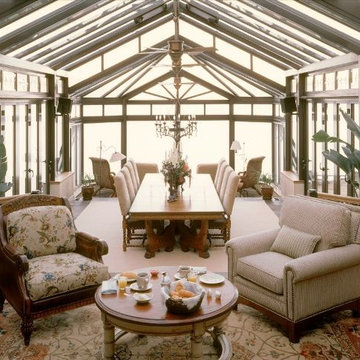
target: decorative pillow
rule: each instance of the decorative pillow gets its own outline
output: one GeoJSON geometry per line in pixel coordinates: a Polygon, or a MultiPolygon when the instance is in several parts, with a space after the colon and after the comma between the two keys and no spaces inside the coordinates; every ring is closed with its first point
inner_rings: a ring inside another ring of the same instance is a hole
{"type": "Polygon", "coordinates": [[[65,206],[39,206],[26,208],[10,213],[7,218],[7,233],[9,243],[16,247],[19,254],[25,254],[29,259],[41,256],[74,251],[76,248],[75,229],[73,220],[70,210],[65,206]]]}
{"type": "Polygon", "coordinates": [[[278,252],[293,258],[297,258],[313,253],[314,250],[317,244],[321,239],[320,235],[315,235],[306,233],[289,227],[284,225],[280,230],[275,240],[270,249],[271,251],[278,252]]]}

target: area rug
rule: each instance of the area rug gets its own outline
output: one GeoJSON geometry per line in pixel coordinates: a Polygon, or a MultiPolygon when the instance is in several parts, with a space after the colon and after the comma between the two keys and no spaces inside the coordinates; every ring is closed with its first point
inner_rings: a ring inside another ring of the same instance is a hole
{"type": "MultiPolygon", "coordinates": [[[[242,305],[230,314],[225,327],[225,331],[232,344],[233,354],[232,360],[269,359],[303,359],[354,360],[360,358],[360,319],[351,317],[351,312],[344,311],[332,316],[324,317],[322,321],[317,323],[315,328],[306,332],[298,344],[290,343],[278,326],[259,312],[249,307],[242,305]]],[[[5,360],[84,360],[101,359],[103,329],[99,310],[94,304],[34,321],[35,328],[28,347],[24,347],[20,329],[20,318],[9,305],[5,303],[4,312],[0,316],[0,359],[5,360]]],[[[126,360],[162,360],[166,359],[177,360],[190,359],[190,336],[158,337],[140,337],[133,334],[129,334],[119,340],[116,346],[117,359],[126,360]]],[[[203,341],[204,360],[210,360],[218,358],[212,345],[211,336],[204,336],[203,341]]]]}
{"type": "MultiPolygon", "coordinates": [[[[91,202],[77,218],[75,222],[78,229],[89,233],[106,241],[109,248],[109,253],[103,258],[111,273],[130,270],[135,268],[160,266],[161,265],[167,266],[185,263],[192,266],[205,266],[216,272],[227,272],[227,257],[224,247],[214,247],[210,248],[210,257],[206,259],[199,257],[197,253],[191,251],[186,253],[182,252],[179,246],[175,247],[174,251],[170,252],[163,251],[156,253],[155,257],[148,259],[144,258],[145,248],[129,248],[124,253],[122,249],[122,217],[120,211],[118,200],[115,198],[94,198],[91,202]]],[[[232,238],[243,235],[278,227],[278,218],[265,202],[260,198],[236,198],[231,218],[232,222],[231,233],[232,238]]]]}

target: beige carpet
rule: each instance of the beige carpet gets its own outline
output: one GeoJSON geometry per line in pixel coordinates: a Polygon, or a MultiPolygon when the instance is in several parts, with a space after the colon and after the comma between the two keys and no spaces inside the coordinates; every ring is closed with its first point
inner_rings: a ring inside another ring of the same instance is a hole
{"type": "MultiPolygon", "coordinates": [[[[148,259],[144,258],[145,248],[130,248],[124,253],[122,249],[122,218],[119,207],[118,200],[113,198],[94,198],[79,216],[76,220],[76,225],[78,230],[87,232],[106,241],[109,247],[109,251],[108,255],[104,256],[104,261],[108,266],[111,273],[144,267],[155,267],[161,265],[170,265],[185,264],[193,266],[205,266],[215,272],[227,272],[227,258],[224,247],[214,247],[210,249],[210,257],[207,259],[200,258],[197,253],[191,251],[184,254],[178,246],[171,252],[162,251],[157,253],[155,257],[148,259]]],[[[253,198],[249,199],[241,198],[236,198],[232,218],[232,226],[231,237],[233,237],[273,228],[278,226],[278,218],[274,213],[261,198],[253,198]]]]}

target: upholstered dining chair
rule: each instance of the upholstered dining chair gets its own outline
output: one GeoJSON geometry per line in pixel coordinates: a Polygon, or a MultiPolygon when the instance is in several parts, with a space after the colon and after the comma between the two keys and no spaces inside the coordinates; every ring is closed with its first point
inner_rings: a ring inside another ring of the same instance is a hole
{"type": "Polygon", "coordinates": [[[93,172],[96,184],[98,188],[95,193],[95,194],[99,193],[101,189],[109,189],[113,190],[112,197],[116,196],[116,192],[115,190],[113,176],[115,175],[110,169],[110,165],[108,161],[108,160],[101,158],[93,157],[89,157],[92,162],[93,172]]]}
{"type": "Polygon", "coordinates": [[[221,158],[218,162],[216,169],[216,171],[214,179],[214,184],[216,188],[218,183],[219,179],[219,176],[220,170],[222,167],[223,163],[227,163],[226,162],[225,158],[221,158]]]}
{"type": "Polygon", "coordinates": [[[225,161],[223,161],[220,165],[217,176],[216,175],[216,180],[214,183],[216,190],[218,193],[219,195],[221,187],[221,186],[223,183],[223,178],[225,171],[225,169],[230,165],[225,161]]]}
{"type": "Polygon", "coordinates": [[[146,173],[159,173],[159,168],[157,163],[152,163],[136,162],[136,165],[139,177],[140,183],[141,183],[146,173]]]}
{"type": "Polygon", "coordinates": [[[8,201],[1,206],[0,213],[1,228],[0,233],[0,311],[2,312],[5,298],[22,319],[21,329],[24,339],[25,345],[29,345],[31,335],[34,329],[33,323],[35,319],[88,304],[93,303],[95,291],[101,283],[109,278],[108,268],[102,263],[102,256],[108,253],[108,244],[95,237],[76,230],[69,203],[66,199],[48,195],[23,195],[8,201]]]}
{"type": "Polygon", "coordinates": [[[226,183],[226,187],[223,196],[221,200],[224,208],[224,213],[223,217],[214,220],[210,220],[208,226],[208,238],[210,242],[211,246],[222,246],[230,239],[231,233],[231,217],[236,196],[239,179],[239,177],[234,170],[230,168],[231,170],[228,176],[226,183]],[[222,239],[223,243],[216,245],[211,241],[214,239],[222,239]]]}
{"type": "Polygon", "coordinates": [[[120,208],[122,217],[123,243],[123,251],[127,251],[127,247],[139,247],[143,246],[146,239],[145,222],[143,221],[136,221],[132,220],[129,214],[129,210],[132,202],[128,187],[128,183],[125,176],[124,172],[120,171],[114,178],[114,182],[116,189],[120,208]]]}
{"type": "Polygon", "coordinates": [[[196,165],[196,173],[199,174],[210,174],[211,177],[213,182],[215,181],[216,172],[217,172],[218,163],[201,163],[196,165]]]}
{"type": "Polygon", "coordinates": [[[128,161],[133,168],[135,176],[135,180],[137,189],[140,187],[140,183],[141,184],[139,175],[137,167],[135,160],[130,158],[129,160],[128,158],[128,161]]]}
{"type": "Polygon", "coordinates": [[[262,170],[262,165],[263,161],[265,158],[265,156],[259,156],[261,157],[256,157],[249,160],[247,164],[247,167],[245,172],[239,172],[240,178],[238,189],[238,193],[239,191],[242,196],[242,194],[246,194],[245,190],[248,188],[252,188],[256,190],[256,186],[259,182],[259,180],[262,170]]]}
{"type": "Polygon", "coordinates": [[[228,164],[225,168],[224,174],[221,181],[219,194],[218,194],[221,201],[223,201],[224,196],[227,189],[227,185],[230,174],[234,171],[232,167],[229,165],[228,164]]]}
{"type": "Polygon", "coordinates": [[[123,167],[120,171],[124,176],[126,183],[127,192],[128,192],[130,199],[130,206],[134,199],[136,194],[136,190],[134,185],[133,180],[131,176],[130,171],[128,167],[123,167]]]}
{"type": "Polygon", "coordinates": [[[127,168],[129,171],[131,178],[131,179],[135,194],[137,193],[139,186],[138,182],[137,181],[136,174],[134,169],[133,164],[128,161],[124,164],[123,168],[127,168]]]}

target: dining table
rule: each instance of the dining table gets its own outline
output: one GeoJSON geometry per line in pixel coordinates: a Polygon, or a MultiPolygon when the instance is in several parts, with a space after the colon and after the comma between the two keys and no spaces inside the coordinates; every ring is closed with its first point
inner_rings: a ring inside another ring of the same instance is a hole
{"type": "Polygon", "coordinates": [[[207,239],[208,227],[208,221],[224,217],[224,209],[211,177],[209,174],[196,174],[187,179],[178,196],[175,201],[169,201],[169,192],[168,185],[165,181],[162,173],[148,173],[145,176],[137,192],[129,211],[130,218],[134,220],[144,220],[145,224],[147,240],[146,247],[145,258],[150,258],[154,256],[157,251],[163,248],[167,251],[172,251],[178,237],[182,251],[189,251],[191,248],[198,252],[199,256],[205,258],[209,257],[209,247],[207,239]],[[165,224],[162,226],[155,225],[155,222],[165,224]]]}

